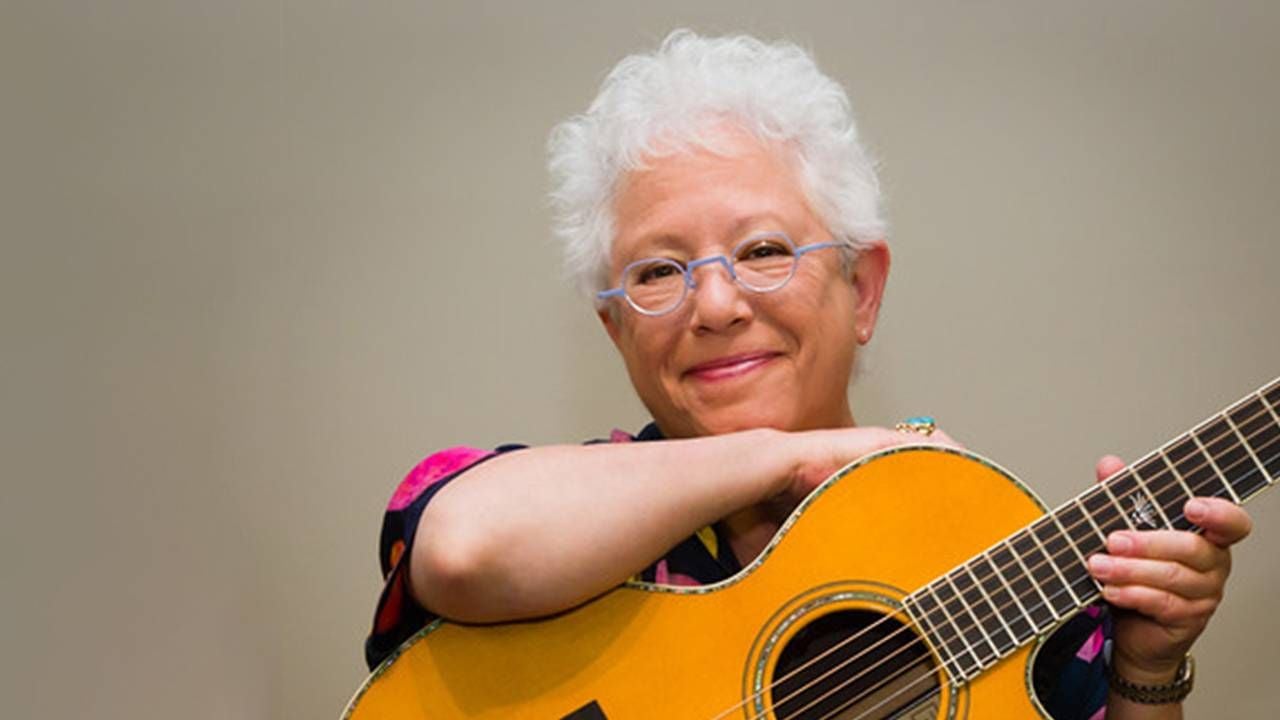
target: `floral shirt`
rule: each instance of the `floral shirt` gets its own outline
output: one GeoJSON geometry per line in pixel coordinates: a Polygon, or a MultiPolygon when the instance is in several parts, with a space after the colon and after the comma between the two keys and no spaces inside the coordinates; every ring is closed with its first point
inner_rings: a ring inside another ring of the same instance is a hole
{"type": "MultiPolygon", "coordinates": [[[[398,486],[389,501],[382,526],[379,555],[385,583],[376,608],[372,629],[365,643],[365,659],[372,670],[437,616],[414,601],[407,586],[408,557],[424,508],[441,488],[470,468],[500,454],[526,447],[512,444],[489,450],[458,446],[430,455],[415,466],[398,486]]],[[[1104,605],[1089,607],[1056,630],[1038,654],[1033,676],[1038,696],[1056,720],[1103,720],[1107,690],[1104,651],[1111,622],[1104,605]]],[[[634,580],[680,586],[693,586],[720,582],[743,569],[729,547],[724,527],[719,523],[699,530],[635,576],[634,580]]],[[[652,422],[635,436],[615,429],[607,440],[596,440],[591,443],[662,440],[662,434],[652,422]]]]}

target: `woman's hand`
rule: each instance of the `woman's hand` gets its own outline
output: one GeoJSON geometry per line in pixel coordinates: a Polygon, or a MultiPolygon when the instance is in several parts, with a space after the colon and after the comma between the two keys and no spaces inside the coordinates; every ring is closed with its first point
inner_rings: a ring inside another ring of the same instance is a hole
{"type": "Polygon", "coordinates": [[[857,427],[844,429],[822,430],[790,434],[790,440],[794,443],[791,457],[795,459],[785,485],[773,502],[784,517],[821,483],[849,463],[878,451],[909,444],[929,444],[958,448],[962,447],[942,430],[936,429],[929,435],[900,431],[879,427],[857,427]]]}
{"type": "MultiPolygon", "coordinates": [[[[1160,684],[1172,680],[1187,651],[1205,628],[1221,600],[1231,565],[1230,546],[1248,536],[1253,522],[1242,508],[1219,498],[1195,498],[1185,503],[1185,517],[1203,529],[1203,534],[1169,530],[1113,532],[1107,539],[1107,554],[1093,556],[1089,562],[1090,571],[1103,587],[1103,598],[1118,610],[1115,621],[1113,661],[1117,674],[1138,684],[1160,684]]],[[[1109,455],[1100,460],[1095,471],[1100,482],[1125,466],[1121,459],[1109,455]]]]}

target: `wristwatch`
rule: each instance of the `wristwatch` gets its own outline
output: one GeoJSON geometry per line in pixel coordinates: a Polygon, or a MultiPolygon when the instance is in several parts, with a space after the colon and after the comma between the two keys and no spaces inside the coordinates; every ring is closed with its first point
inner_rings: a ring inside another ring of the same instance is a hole
{"type": "Polygon", "coordinates": [[[1115,670],[1113,665],[1108,668],[1109,689],[1125,699],[1136,703],[1154,705],[1178,703],[1185,699],[1193,688],[1195,669],[1194,658],[1188,653],[1180,665],[1174,680],[1161,685],[1146,685],[1134,683],[1120,676],[1115,670]]]}

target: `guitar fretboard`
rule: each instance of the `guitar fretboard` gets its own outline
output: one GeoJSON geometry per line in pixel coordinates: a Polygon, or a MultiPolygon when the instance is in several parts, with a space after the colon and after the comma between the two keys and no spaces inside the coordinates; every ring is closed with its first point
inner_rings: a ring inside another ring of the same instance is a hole
{"type": "Polygon", "coordinates": [[[1186,500],[1196,496],[1220,497],[1241,504],[1280,480],[1280,382],[1279,378],[1158,449],[910,595],[903,604],[941,656],[954,682],[968,681],[1100,596],[1100,587],[1087,571],[1086,558],[1105,549],[1105,537],[1117,530],[1173,529],[1199,531],[1182,513],[1186,500]]]}

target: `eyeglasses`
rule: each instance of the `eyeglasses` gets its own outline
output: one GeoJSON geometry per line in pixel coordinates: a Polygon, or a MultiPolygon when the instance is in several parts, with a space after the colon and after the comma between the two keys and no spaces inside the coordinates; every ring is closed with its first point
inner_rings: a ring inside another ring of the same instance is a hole
{"type": "Polygon", "coordinates": [[[794,275],[800,258],[811,251],[846,246],[841,242],[823,242],[797,247],[784,233],[755,234],[738,244],[729,256],[713,255],[683,263],[667,258],[647,258],[630,263],[623,269],[620,286],[597,293],[597,299],[601,301],[616,297],[624,297],[630,306],[643,315],[659,316],[669,313],[681,306],[690,289],[696,288],[692,271],[701,266],[716,263],[721,264],[737,284],[748,290],[759,293],[773,292],[785,286],[794,275]]]}

